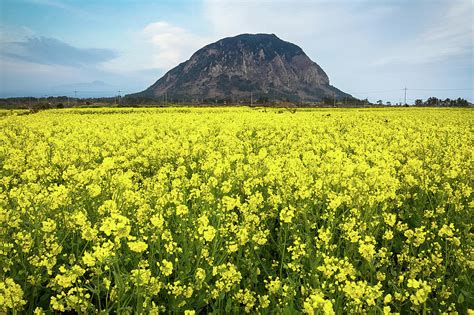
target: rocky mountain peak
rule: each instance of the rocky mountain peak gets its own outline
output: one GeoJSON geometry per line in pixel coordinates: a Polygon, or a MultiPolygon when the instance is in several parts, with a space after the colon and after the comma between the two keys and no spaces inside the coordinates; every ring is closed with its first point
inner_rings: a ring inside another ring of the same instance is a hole
{"type": "Polygon", "coordinates": [[[189,60],[180,64],[168,72],[154,84],[144,91],[130,96],[139,97],[159,98],[166,94],[169,100],[198,101],[228,100],[233,101],[248,101],[251,95],[256,99],[260,98],[297,101],[317,101],[324,97],[345,97],[349,95],[330,85],[328,76],[318,65],[309,58],[299,46],[282,40],[274,34],[242,34],[232,37],[224,38],[200,49],[193,54],[189,60]]]}

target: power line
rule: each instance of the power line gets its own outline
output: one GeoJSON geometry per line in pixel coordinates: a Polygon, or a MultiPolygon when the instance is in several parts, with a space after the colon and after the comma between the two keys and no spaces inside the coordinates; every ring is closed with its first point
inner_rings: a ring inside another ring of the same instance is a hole
{"type": "Polygon", "coordinates": [[[409,90],[420,91],[455,91],[470,90],[474,90],[474,88],[457,88],[453,89],[411,89],[409,90]]]}
{"type": "Polygon", "coordinates": [[[405,89],[392,89],[390,90],[380,90],[376,91],[360,92],[350,92],[353,94],[363,94],[378,93],[389,92],[402,91],[405,89]]]}
{"type": "Polygon", "coordinates": [[[374,91],[354,92],[350,92],[353,94],[362,94],[381,93],[388,92],[405,91],[405,89],[408,91],[459,91],[474,90],[474,88],[463,88],[443,89],[428,89],[408,88],[403,88],[401,89],[379,90],[374,91]]]}
{"type": "MultiPolygon", "coordinates": [[[[77,92],[86,93],[115,93],[119,92],[117,90],[113,91],[110,90],[109,92],[109,90],[105,91],[92,91],[82,90],[77,92]]],[[[126,91],[120,90],[122,91],[120,92],[128,92],[126,91]]]]}

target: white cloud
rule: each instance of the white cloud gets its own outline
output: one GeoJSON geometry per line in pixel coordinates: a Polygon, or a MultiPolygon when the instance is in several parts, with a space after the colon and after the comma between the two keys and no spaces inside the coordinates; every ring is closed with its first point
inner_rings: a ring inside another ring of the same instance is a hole
{"type": "Polygon", "coordinates": [[[204,0],[204,14],[216,34],[222,36],[231,36],[241,33],[274,33],[278,36],[285,37],[293,40],[302,39],[309,43],[309,39],[318,40],[319,36],[327,37],[338,34],[340,42],[342,33],[344,40],[351,40],[347,35],[357,32],[357,28],[362,27],[370,21],[375,21],[383,18],[390,10],[390,6],[383,6],[365,7],[364,10],[360,10],[358,2],[346,2],[342,3],[338,1],[307,1],[303,0],[291,1],[287,0],[273,1],[254,1],[236,0],[232,1],[218,0],[204,0]]]}
{"type": "Polygon", "coordinates": [[[390,64],[419,64],[439,62],[454,57],[470,56],[468,63],[472,63],[472,56],[474,39],[473,26],[472,22],[473,18],[473,8],[474,4],[470,1],[454,1],[449,3],[442,17],[434,18],[428,29],[390,49],[388,55],[373,62],[374,66],[382,66],[390,64]]]}
{"type": "Polygon", "coordinates": [[[23,40],[11,42],[3,42],[0,52],[0,56],[4,57],[8,57],[23,61],[41,64],[53,64],[80,67],[84,66],[87,67],[94,66],[114,58],[118,55],[114,51],[109,49],[89,48],[90,49],[79,48],[54,38],[44,37],[30,37],[23,40]]]}
{"type": "Polygon", "coordinates": [[[73,14],[79,15],[83,17],[90,17],[91,15],[90,13],[74,5],[63,2],[65,1],[47,0],[29,0],[29,2],[39,5],[46,6],[63,10],[73,14]]]}
{"type": "Polygon", "coordinates": [[[143,89],[150,85],[167,71],[190,58],[191,55],[198,49],[210,43],[210,37],[202,36],[191,32],[183,28],[165,21],[158,21],[149,24],[140,29],[127,31],[124,35],[127,45],[122,47],[119,51],[119,57],[105,63],[102,68],[105,71],[124,77],[133,77],[135,82],[139,82],[143,89]]]}
{"type": "Polygon", "coordinates": [[[186,60],[198,49],[209,43],[210,38],[205,36],[201,36],[190,32],[180,27],[171,24],[165,21],[159,21],[147,25],[142,31],[142,33],[145,37],[147,42],[151,44],[153,52],[152,59],[152,68],[169,69],[186,60]]]}

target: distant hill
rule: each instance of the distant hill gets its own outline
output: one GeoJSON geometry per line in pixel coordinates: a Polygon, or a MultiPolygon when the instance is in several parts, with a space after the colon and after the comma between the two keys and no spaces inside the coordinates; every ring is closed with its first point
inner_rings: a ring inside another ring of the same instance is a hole
{"type": "Polygon", "coordinates": [[[138,93],[128,95],[128,97],[161,98],[165,97],[169,100],[198,101],[209,101],[220,100],[239,101],[262,100],[319,101],[323,98],[327,97],[340,99],[351,96],[330,85],[328,76],[321,67],[310,59],[301,48],[293,44],[282,40],[273,34],[243,34],[233,37],[225,38],[201,48],[191,56],[191,58],[172,69],[146,90],[138,93]]]}
{"type": "Polygon", "coordinates": [[[59,85],[51,87],[49,93],[51,95],[61,95],[76,96],[84,98],[87,97],[108,97],[116,95],[118,93],[119,87],[114,85],[111,85],[105,82],[98,80],[90,82],[84,82],[69,84],[59,85]],[[76,93],[73,92],[76,91],[76,93]]]}

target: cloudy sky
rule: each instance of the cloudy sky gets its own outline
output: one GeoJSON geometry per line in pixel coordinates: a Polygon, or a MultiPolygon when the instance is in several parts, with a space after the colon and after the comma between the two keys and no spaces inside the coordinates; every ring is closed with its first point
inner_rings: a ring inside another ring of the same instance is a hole
{"type": "Polygon", "coordinates": [[[398,102],[404,99],[403,87],[407,87],[407,101],[432,96],[453,98],[460,96],[473,101],[473,49],[474,43],[473,26],[474,2],[470,0],[395,0],[371,1],[353,0],[313,1],[305,0],[211,0],[193,1],[161,0],[66,1],[54,0],[0,0],[0,97],[20,96],[73,95],[76,89],[78,96],[104,96],[136,92],[144,89],[177,64],[186,60],[199,48],[218,39],[243,33],[272,33],[299,46],[326,71],[332,84],[344,91],[360,98],[398,102]]]}

